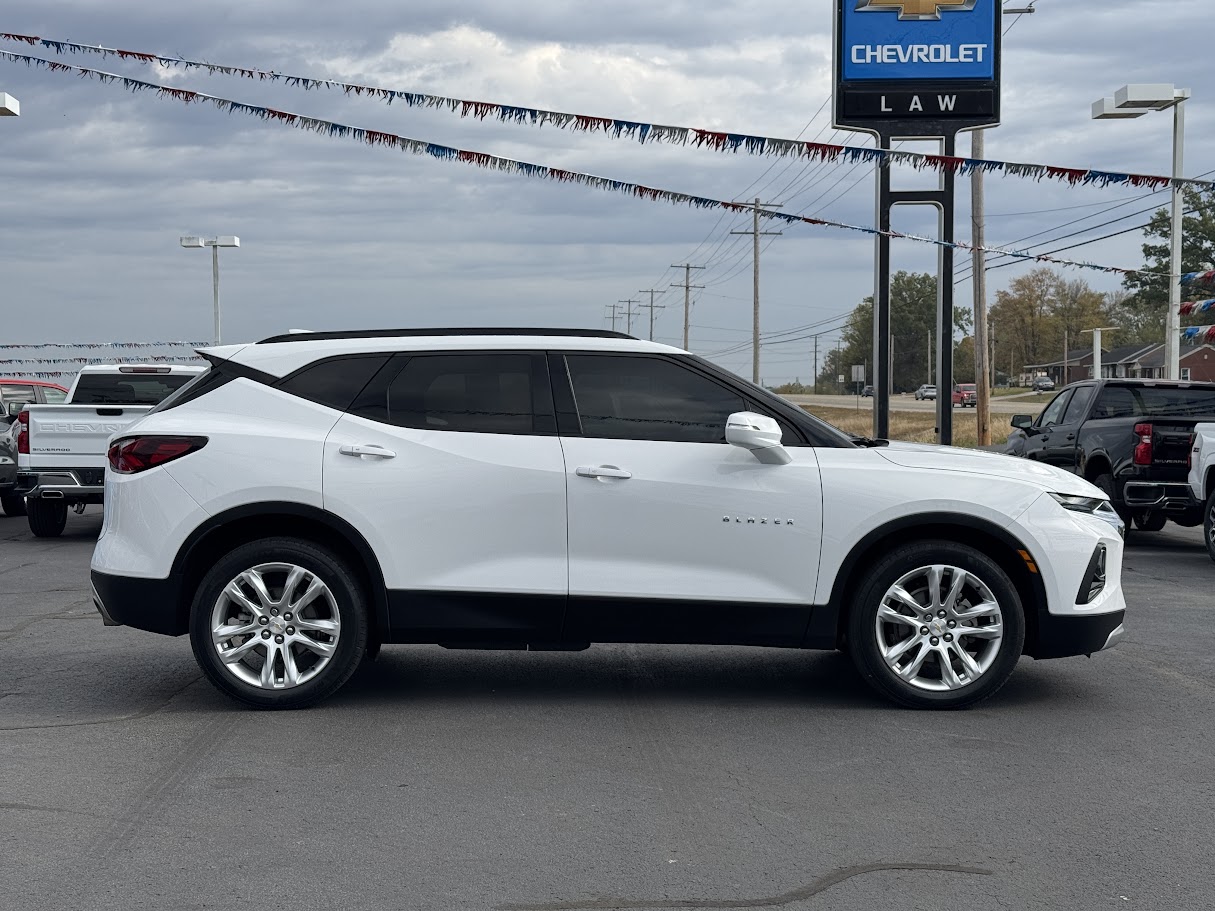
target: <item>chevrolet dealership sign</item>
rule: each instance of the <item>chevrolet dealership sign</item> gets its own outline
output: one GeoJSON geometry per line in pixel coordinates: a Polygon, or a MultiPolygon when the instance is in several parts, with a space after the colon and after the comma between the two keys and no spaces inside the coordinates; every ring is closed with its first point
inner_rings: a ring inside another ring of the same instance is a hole
{"type": "Polygon", "coordinates": [[[1000,11],[999,0],[836,0],[836,80],[835,125],[875,130],[898,124],[900,135],[939,135],[961,128],[994,125],[999,118],[1000,11]]]}

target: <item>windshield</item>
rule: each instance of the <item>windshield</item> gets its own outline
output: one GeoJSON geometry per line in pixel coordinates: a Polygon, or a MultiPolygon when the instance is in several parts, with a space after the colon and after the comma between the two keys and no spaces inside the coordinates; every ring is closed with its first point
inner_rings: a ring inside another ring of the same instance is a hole
{"type": "Polygon", "coordinates": [[[156,405],[173,392],[193,380],[196,374],[129,374],[91,373],[81,375],[72,396],[72,403],[86,405],[156,405]]]}

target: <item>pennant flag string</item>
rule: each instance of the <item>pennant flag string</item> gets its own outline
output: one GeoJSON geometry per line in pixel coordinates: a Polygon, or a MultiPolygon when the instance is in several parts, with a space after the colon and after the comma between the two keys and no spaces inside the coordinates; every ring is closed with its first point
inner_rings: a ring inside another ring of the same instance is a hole
{"type": "Polygon", "coordinates": [[[1215,326],[1208,326],[1204,327],[1194,327],[1183,329],[1181,333],[1181,337],[1183,341],[1191,341],[1203,343],[1215,343],[1215,326]]]}
{"type": "Polygon", "coordinates": [[[0,351],[44,349],[42,348],[61,349],[83,349],[87,350],[102,349],[138,349],[183,347],[193,349],[206,347],[211,343],[205,342],[173,341],[160,341],[156,342],[100,342],[78,343],[39,343],[17,344],[0,344],[0,351]]]}
{"type": "Polygon", "coordinates": [[[1215,271],[1207,271],[1203,272],[1194,272],[1183,274],[1180,280],[1180,284],[1184,286],[1189,285],[1203,285],[1215,287],[1215,271]]]}
{"type": "Polygon", "coordinates": [[[1037,180],[1048,179],[1063,181],[1069,185],[1128,186],[1158,190],[1174,186],[1213,189],[1215,181],[1081,169],[819,143],[588,115],[394,89],[288,74],[254,68],[214,64],[190,59],[13,33],[0,33],[0,39],[49,49],[59,53],[89,53],[152,65],[179,67],[260,81],[277,82],[306,89],[335,88],[347,94],[445,111],[466,118],[532,125],[603,134],[610,139],[635,138],[639,143],[653,142],[709,148],[716,151],[765,156],[806,158],[812,161],[874,163],[883,167],[896,164],[964,175],[981,171],[1037,180]]]}
{"type": "MultiPolygon", "coordinates": [[[[584,173],[506,158],[482,152],[459,149],[384,132],[361,128],[242,102],[40,58],[0,51],[0,59],[7,59],[45,68],[54,72],[75,73],[107,84],[116,83],[133,92],[150,91],[158,97],[189,103],[206,103],[228,113],[239,113],[327,136],[371,145],[392,147],[409,153],[511,174],[580,185],[607,192],[616,192],[646,200],[688,205],[700,209],[721,209],[741,213],[751,212],[751,205],[687,194],[584,173]]],[[[807,224],[857,232],[872,236],[881,235],[961,250],[977,249],[965,242],[948,242],[935,238],[761,209],[760,216],[788,224],[807,224]]],[[[1116,274],[1142,273],[1169,276],[1157,271],[1115,267],[1016,250],[984,246],[977,248],[980,252],[1034,262],[1044,262],[1116,274]]]]}
{"type": "Polygon", "coordinates": [[[1208,312],[1215,308],[1215,299],[1207,299],[1209,300],[1186,302],[1181,304],[1180,311],[1181,315],[1186,316],[1193,315],[1202,312],[1208,312]]]}

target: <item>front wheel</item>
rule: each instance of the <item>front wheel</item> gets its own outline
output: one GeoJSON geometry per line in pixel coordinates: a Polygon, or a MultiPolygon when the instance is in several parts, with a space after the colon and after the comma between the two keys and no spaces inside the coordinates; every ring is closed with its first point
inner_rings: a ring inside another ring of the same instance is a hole
{"type": "Polygon", "coordinates": [[[366,651],[368,632],[366,598],[352,570],[335,554],[310,542],[288,538],[270,538],[239,546],[216,563],[197,590],[191,611],[190,634],[194,655],[205,674],[218,689],[240,702],[259,708],[300,708],[326,698],[347,682],[366,651]]]}
{"type": "Polygon", "coordinates": [[[34,498],[27,501],[28,521],[31,532],[37,537],[59,537],[66,527],[67,517],[67,503],[61,500],[55,501],[34,498]]]}
{"type": "Polygon", "coordinates": [[[1125,525],[1129,527],[1132,521],[1132,516],[1130,512],[1125,506],[1121,506],[1114,501],[1114,490],[1115,486],[1113,476],[1109,473],[1104,473],[1093,478],[1092,483],[1104,492],[1106,497],[1112,501],[1115,510],[1125,525]]]}
{"type": "Polygon", "coordinates": [[[0,498],[0,506],[6,516],[13,517],[23,516],[27,514],[26,503],[24,497],[16,496],[7,496],[0,498]]]}
{"type": "Polygon", "coordinates": [[[1213,490],[1207,501],[1205,508],[1204,529],[1206,545],[1209,554],[1212,560],[1215,561],[1215,490],[1213,490]]]}
{"type": "Polygon", "coordinates": [[[968,707],[992,696],[1007,680],[1021,656],[1026,625],[1019,593],[1005,572],[985,554],[968,546],[944,541],[930,541],[899,546],[875,566],[852,602],[848,631],[853,660],[867,683],[892,700],[907,707],[953,709],[968,707]]]}

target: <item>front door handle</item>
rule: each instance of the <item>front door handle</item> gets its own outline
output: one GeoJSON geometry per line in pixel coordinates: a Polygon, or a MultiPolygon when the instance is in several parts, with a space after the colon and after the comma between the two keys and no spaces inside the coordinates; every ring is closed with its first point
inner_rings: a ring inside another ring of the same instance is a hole
{"type": "Polygon", "coordinates": [[[597,479],[629,479],[632,477],[631,472],[619,468],[615,466],[605,466],[594,467],[578,467],[575,474],[579,477],[597,479]]]}
{"type": "Polygon", "coordinates": [[[339,447],[340,454],[355,457],[364,457],[378,459],[390,459],[395,457],[395,452],[374,444],[364,444],[360,445],[346,444],[339,447]]]}
{"type": "Polygon", "coordinates": [[[1075,439],[1075,435],[1074,433],[1072,434],[1068,434],[1066,438],[1067,441],[1074,441],[1075,439]]]}

